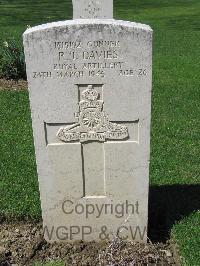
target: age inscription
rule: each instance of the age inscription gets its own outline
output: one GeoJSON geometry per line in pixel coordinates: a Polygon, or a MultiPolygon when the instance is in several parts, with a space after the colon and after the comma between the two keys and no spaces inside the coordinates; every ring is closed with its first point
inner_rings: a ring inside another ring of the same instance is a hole
{"type": "Polygon", "coordinates": [[[54,42],[52,47],[56,54],[56,58],[57,58],[53,64],[48,71],[43,69],[40,71],[33,71],[33,78],[36,79],[58,78],[59,79],[69,78],[78,79],[83,77],[92,78],[98,77],[99,78],[103,78],[110,75],[114,72],[118,76],[126,78],[137,77],[144,77],[148,74],[146,69],[142,65],[139,69],[129,65],[127,63],[126,53],[123,52],[120,41],[116,40],[96,40],[92,41],[90,40],[85,42],[79,41],[64,41],[54,42]]]}

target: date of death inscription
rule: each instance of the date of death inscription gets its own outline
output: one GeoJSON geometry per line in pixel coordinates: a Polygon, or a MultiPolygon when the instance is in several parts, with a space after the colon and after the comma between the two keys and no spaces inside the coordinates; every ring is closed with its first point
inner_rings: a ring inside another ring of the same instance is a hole
{"type": "Polygon", "coordinates": [[[84,43],[80,41],[64,42],[54,42],[51,48],[51,52],[53,59],[53,63],[48,66],[49,70],[43,69],[42,64],[37,71],[33,71],[32,75],[33,79],[43,79],[56,78],[60,79],[69,78],[77,79],[85,77],[88,78],[104,78],[113,74],[114,76],[131,77],[144,77],[148,75],[148,71],[146,66],[135,66],[127,62],[128,54],[123,50],[119,41],[108,40],[100,41],[88,41],[84,43]]]}

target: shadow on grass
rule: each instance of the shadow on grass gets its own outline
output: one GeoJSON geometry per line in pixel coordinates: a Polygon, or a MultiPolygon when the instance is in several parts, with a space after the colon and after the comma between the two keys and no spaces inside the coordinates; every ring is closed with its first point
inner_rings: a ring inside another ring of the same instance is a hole
{"type": "Polygon", "coordinates": [[[170,233],[171,229],[174,224],[190,214],[191,213],[198,210],[200,205],[200,185],[166,185],[162,186],[150,186],[149,209],[149,226],[148,224],[149,231],[148,235],[151,241],[155,242],[160,241],[164,242],[170,238],[170,233]]]}

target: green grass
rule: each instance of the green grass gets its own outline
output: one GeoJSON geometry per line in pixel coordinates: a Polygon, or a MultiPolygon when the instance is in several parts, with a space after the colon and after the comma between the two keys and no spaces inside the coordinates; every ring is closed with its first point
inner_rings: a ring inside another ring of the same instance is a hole
{"type": "MultiPolygon", "coordinates": [[[[200,257],[199,249],[200,243],[199,228],[200,222],[199,203],[200,187],[200,121],[199,117],[200,111],[200,82],[199,75],[200,63],[199,59],[200,51],[199,43],[200,37],[200,0],[116,0],[115,5],[115,18],[146,23],[151,25],[154,30],[153,69],[152,127],[151,158],[150,224],[153,229],[159,227],[169,231],[178,244],[186,265],[199,265],[200,257]]],[[[10,92],[0,91],[1,136],[0,141],[1,151],[0,196],[1,215],[20,217],[28,216],[37,218],[41,215],[32,137],[30,113],[27,92],[10,92]]],[[[0,1],[0,41],[5,39],[9,36],[15,36],[20,40],[21,33],[26,29],[26,25],[36,25],[42,23],[59,20],[70,19],[72,12],[71,1],[56,0],[36,0],[32,1],[12,0],[0,1]]],[[[165,232],[161,238],[166,237],[169,232],[165,232]]]]}
{"type": "MultiPolygon", "coordinates": [[[[180,251],[181,251],[181,255],[186,265],[193,266],[197,266],[199,265],[200,253],[200,229],[199,231],[200,225],[200,211],[192,213],[191,214],[183,218],[180,222],[175,224],[172,231],[172,235],[175,240],[177,240],[178,243],[181,248],[180,251]]],[[[199,191],[198,193],[198,200],[199,198],[199,191]]],[[[190,202],[191,205],[194,202],[190,202]]],[[[184,199],[183,202],[184,204],[184,199]]]]}
{"type": "Polygon", "coordinates": [[[40,214],[39,194],[38,189],[36,169],[32,136],[31,122],[28,98],[28,93],[24,91],[20,92],[8,91],[0,91],[0,130],[1,134],[0,143],[0,170],[1,168],[0,177],[0,201],[1,211],[0,215],[16,217],[28,217],[37,218],[40,214]]]}

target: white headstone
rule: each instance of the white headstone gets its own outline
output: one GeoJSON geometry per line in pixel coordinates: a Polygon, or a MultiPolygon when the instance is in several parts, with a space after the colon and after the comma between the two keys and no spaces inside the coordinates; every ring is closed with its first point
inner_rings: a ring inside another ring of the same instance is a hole
{"type": "Polygon", "coordinates": [[[73,16],[74,19],[105,19],[109,18],[109,19],[113,18],[113,0],[72,0],[74,9],[73,16]]]}
{"type": "MultiPolygon", "coordinates": [[[[151,96],[152,48],[152,31],[149,26],[128,22],[105,19],[79,19],[70,21],[59,22],[43,25],[29,29],[24,34],[24,42],[34,137],[45,237],[47,241],[102,240],[111,239],[117,235],[121,238],[146,242],[147,236],[149,171],[150,142],[151,96]]],[[[80,11],[75,8],[75,17],[80,17],[80,11]]]]}

